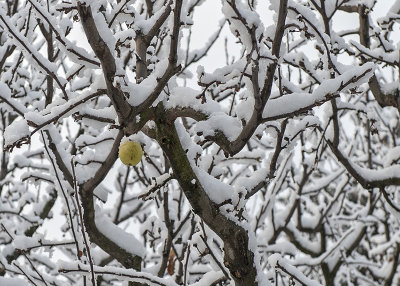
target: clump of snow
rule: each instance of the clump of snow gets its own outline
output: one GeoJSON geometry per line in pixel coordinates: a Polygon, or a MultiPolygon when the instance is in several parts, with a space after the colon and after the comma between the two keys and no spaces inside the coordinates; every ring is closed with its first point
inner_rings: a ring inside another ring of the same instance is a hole
{"type": "Polygon", "coordinates": [[[94,191],[94,195],[100,199],[101,201],[106,202],[108,197],[108,194],[110,191],[102,185],[100,185],[96,187],[94,191]]]}
{"type": "Polygon", "coordinates": [[[29,127],[26,120],[24,119],[19,119],[21,120],[16,120],[13,122],[8,126],[6,128],[4,132],[4,140],[5,146],[9,146],[21,139],[30,135],[29,127]]]}
{"type": "Polygon", "coordinates": [[[142,245],[133,235],[126,232],[113,223],[110,218],[109,218],[104,215],[100,215],[96,213],[95,221],[96,225],[100,232],[115,243],[120,247],[133,254],[144,258],[145,253],[145,249],[140,246],[142,245]]]}
{"type": "Polygon", "coordinates": [[[221,111],[220,105],[215,101],[211,99],[207,98],[207,102],[201,103],[201,100],[197,98],[199,96],[200,92],[194,89],[187,87],[176,87],[170,91],[171,94],[165,106],[167,109],[172,108],[179,107],[183,108],[186,107],[190,107],[196,110],[202,111],[207,114],[211,114],[212,113],[221,111]]]}
{"type": "Polygon", "coordinates": [[[275,254],[270,255],[268,259],[268,264],[273,267],[275,268],[278,262],[281,257],[281,255],[277,253],[273,253],[275,254]]]}
{"type": "Polygon", "coordinates": [[[218,112],[213,114],[208,120],[204,121],[198,122],[195,127],[195,131],[202,134],[206,137],[207,136],[214,136],[217,131],[221,131],[226,136],[228,140],[233,141],[237,138],[241,131],[241,123],[237,119],[230,116],[222,112],[218,112]]]}
{"type": "Polygon", "coordinates": [[[384,167],[388,167],[392,165],[400,160],[400,146],[396,146],[388,151],[386,155],[383,159],[383,161],[384,167]]]}
{"type": "Polygon", "coordinates": [[[243,119],[247,122],[249,121],[253,112],[253,109],[255,101],[253,97],[251,96],[250,96],[242,99],[236,107],[235,110],[237,115],[239,119],[243,119]]]}
{"type": "Polygon", "coordinates": [[[253,174],[249,177],[241,177],[237,179],[235,186],[241,186],[245,188],[245,189],[249,191],[251,190],[258,184],[266,178],[270,171],[270,169],[268,168],[260,168],[260,169],[252,173],[253,174]]]}
{"type": "Polygon", "coordinates": [[[192,285],[192,286],[196,286],[211,285],[216,281],[219,279],[224,278],[225,274],[221,271],[210,271],[206,273],[205,273],[200,280],[193,284],[192,285]]]}
{"type": "MultiPolygon", "coordinates": [[[[164,59],[159,62],[155,66],[153,73],[143,80],[138,84],[131,82],[126,76],[123,81],[119,78],[115,78],[116,83],[121,84],[121,90],[128,93],[129,95],[127,102],[133,106],[138,106],[148,99],[150,95],[152,95],[155,89],[158,85],[159,79],[163,77],[167,69],[168,65],[168,59],[164,59]]],[[[157,104],[157,100],[153,105],[157,104]]]]}
{"type": "Polygon", "coordinates": [[[25,235],[18,235],[13,238],[13,244],[16,249],[26,250],[27,249],[38,245],[38,240],[34,238],[23,236],[25,235]]]}
{"type": "Polygon", "coordinates": [[[232,198],[235,193],[233,187],[229,185],[224,183],[208,174],[203,170],[197,167],[192,165],[192,167],[200,183],[210,199],[217,204],[220,204],[227,200],[232,198]]]}
{"type": "Polygon", "coordinates": [[[280,116],[309,108],[329,100],[329,97],[334,95],[339,91],[344,91],[358,86],[368,80],[372,74],[375,67],[373,63],[367,63],[362,66],[357,66],[337,77],[333,79],[326,80],[317,88],[311,93],[293,93],[274,99],[269,100],[263,112],[263,117],[265,118],[277,116],[280,116]]]}
{"type": "MultiPolygon", "coordinates": [[[[233,187],[215,178],[202,169],[198,167],[194,161],[195,154],[201,154],[202,148],[193,142],[182,125],[176,121],[175,126],[177,127],[177,131],[181,140],[182,147],[187,150],[187,156],[189,160],[193,170],[199,182],[210,199],[217,204],[219,204],[227,200],[232,200],[237,203],[237,195],[233,187]]],[[[193,183],[193,178],[190,182],[193,183]]]]}

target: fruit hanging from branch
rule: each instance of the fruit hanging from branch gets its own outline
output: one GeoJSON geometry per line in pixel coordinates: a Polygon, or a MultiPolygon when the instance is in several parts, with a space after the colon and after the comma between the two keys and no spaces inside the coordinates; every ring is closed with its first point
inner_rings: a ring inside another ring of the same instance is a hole
{"type": "Polygon", "coordinates": [[[124,164],[128,166],[134,166],[136,165],[140,162],[143,155],[143,151],[141,146],[138,142],[132,141],[125,141],[127,142],[122,143],[119,148],[119,157],[123,164],[124,164]]]}

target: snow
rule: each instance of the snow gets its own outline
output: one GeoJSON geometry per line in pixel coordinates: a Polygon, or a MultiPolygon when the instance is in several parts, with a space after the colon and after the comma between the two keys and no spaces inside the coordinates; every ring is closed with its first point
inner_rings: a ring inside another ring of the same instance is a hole
{"type": "MultiPolygon", "coordinates": [[[[11,19],[5,14],[3,9],[0,9],[0,19],[4,24],[9,35],[9,39],[13,41],[13,43],[17,46],[23,51],[25,52],[25,59],[32,61],[32,65],[33,64],[41,69],[44,74],[47,74],[46,70],[53,74],[53,75],[57,75],[57,70],[58,68],[56,64],[51,62],[42,55],[39,51],[35,50],[29,42],[27,38],[18,31],[13,23],[10,23],[11,19]]],[[[65,79],[58,76],[55,76],[59,83],[63,86],[67,84],[67,82],[65,79]]]]}
{"type": "Polygon", "coordinates": [[[359,174],[368,182],[382,181],[386,180],[395,179],[399,178],[400,170],[400,165],[395,165],[378,169],[371,169],[364,167],[359,166],[352,162],[349,162],[356,171],[359,174]]]}
{"type": "Polygon", "coordinates": [[[227,200],[232,198],[235,193],[233,188],[210,175],[203,170],[195,166],[192,166],[193,169],[201,185],[208,196],[211,200],[217,204],[221,204],[227,200]]]}
{"type": "Polygon", "coordinates": [[[32,247],[39,245],[38,240],[38,239],[27,237],[23,235],[15,235],[13,239],[13,244],[15,248],[22,250],[26,250],[32,247]]]}
{"type": "Polygon", "coordinates": [[[226,136],[229,141],[234,141],[241,132],[242,129],[240,121],[224,113],[220,112],[216,112],[211,115],[208,120],[202,121],[197,123],[195,127],[195,132],[203,135],[204,137],[217,135],[216,134],[219,130],[226,136]]]}
{"type": "Polygon", "coordinates": [[[182,146],[184,150],[188,150],[187,155],[192,168],[195,173],[197,178],[207,195],[211,200],[217,204],[221,204],[227,200],[232,200],[233,202],[237,202],[237,193],[233,187],[215,178],[197,166],[194,161],[195,156],[202,153],[201,147],[194,143],[184,128],[180,123],[176,122],[175,125],[177,129],[178,134],[180,138],[182,146]]]}
{"type": "Polygon", "coordinates": [[[0,99],[6,103],[16,111],[21,114],[27,112],[27,108],[22,104],[18,101],[11,97],[11,91],[9,87],[4,82],[0,82],[0,99]]]}
{"type": "Polygon", "coordinates": [[[26,286],[31,285],[28,282],[22,279],[16,278],[8,278],[0,277],[0,285],[9,286],[26,286]]]}
{"type": "Polygon", "coordinates": [[[135,29],[139,30],[140,31],[145,35],[149,33],[150,30],[159,19],[160,17],[164,12],[167,8],[167,5],[164,5],[162,8],[156,11],[155,12],[153,16],[148,19],[145,19],[139,15],[138,16],[136,21],[135,22],[135,29]]]}
{"type": "MultiPolygon", "coordinates": [[[[186,180],[190,186],[199,186],[222,214],[248,232],[248,250],[254,253],[254,265],[259,285],[271,285],[279,282],[311,285],[320,285],[314,279],[322,280],[320,265],[325,262],[330,268],[339,261],[343,262],[335,283],[359,274],[357,266],[367,265],[367,271],[380,277],[389,274],[394,247],[400,240],[397,228],[399,213],[388,205],[377,188],[366,190],[352,178],[325,143],[333,135],[331,99],[335,101],[339,110],[340,149],[354,170],[368,183],[382,182],[394,203],[399,203],[398,184],[400,177],[400,150],[398,146],[399,113],[396,107],[379,107],[369,90],[367,81],[375,72],[384,94],[395,93],[399,87],[397,70],[389,65],[399,63],[397,39],[384,21],[398,18],[399,3],[386,4],[391,11],[377,22],[371,17],[370,27],[371,45],[367,50],[354,35],[342,35],[348,31],[358,32],[353,25],[339,33],[334,33],[335,21],[329,36],[325,34],[321,15],[306,1],[289,1],[289,12],[279,58],[272,57],[271,53],[280,1],[222,1],[222,21],[212,29],[199,28],[210,35],[195,47],[191,47],[197,36],[187,39],[197,8],[189,12],[196,0],[183,1],[178,64],[197,60],[206,52],[211,52],[199,64],[196,77],[196,63],[173,75],[163,87],[160,82],[167,70],[173,12],[147,46],[148,78],[135,80],[135,36],[148,33],[169,6],[162,1],[133,1],[81,0],[90,6],[101,35],[115,57],[117,72],[113,84],[124,93],[125,98],[132,107],[153,106],[161,102],[168,114],[181,113],[189,117],[175,119],[178,136],[195,175],[186,180]],[[212,137],[224,135],[230,141],[236,140],[254,114],[258,116],[256,130],[242,150],[233,156],[226,155],[212,137]],[[260,117],[253,80],[263,87],[268,65],[276,60],[280,70],[273,77],[272,92],[260,117]],[[282,148],[275,165],[271,166],[279,132],[285,130],[282,148]],[[365,141],[367,119],[379,133],[371,135],[371,146],[365,141]],[[359,51],[370,55],[374,60],[364,65],[359,51]],[[226,64],[218,65],[226,60],[221,54],[225,35],[227,44],[226,64]],[[305,231],[301,227],[316,228],[321,223],[325,230],[305,231]],[[337,72],[330,65],[325,48],[329,50],[337,72]],[[372,148],[372,168],[368,166],[368,147],[372,148]],[[365,230],[366,234],[353,251],[353,244],[365,230]],[[230,48],[234,40],[243,50],[237,51],[230,48]],[[154,15],[148,14],[146,3],[152,3],[154,15]],[[305,38],[306,29],[315,36],[310,39],[305,38]],[[269,4],[274,11],[259,11],[269,4]],[[213,48],[218,48],[218,58],[213,59],[213,48]],[[124,68],[123,59],[128,55],[132,56],[124,68]],[[388,240],[384,224],[391,226],[388,240]],[[280,281],[275,281],[275,270],[281,274],[280,281]],[[346,249],[352,250],[351,257],[346,255],[346,249]],[[120,54],[114,48],[120,42],[120,54]],[[252,74],[257,63],[258,74],[252,74]],[[305,20],[316,26],[315,31],[305,20]],[[258,192],[246,199],[257,188],[258,192]]],[[[106,87],[103,74],[91,49],[75,46],[74,37],[83,31],[80,22],[72,22],[77,1],[45,5],[45,1],[33,0],[31,4],[19,7],[17,14],[11,17],[2,8],[0,24],[5,30],[0,39],[0,58],[16,43],[15,51],[5,61],[0,83],[0,107],[6,115],[3,120],[4,146],[30,137],[29,152],[4,153],[0,158],[8,163],[1,179],[1,223],[11,232],[0,232],[0,239],[5,242],[0,250],[4,257],[18,249],[36,248],[28,254],[35,263],[49,265],[50,272],[45,278],[47,284],[79,283],[81,277],[90,273],[90,266],[77,261],[70,228],[64,217],[66,210],[65,202],[61,197],[49,216],[42,220],[39,215],[52,194],[61,188],[54,180],[54,174],[59,175],[69,199],[72,189],[61,173],[71,171],[71,156],[74,160],[78,184],[83,184],[94,177],[101,166],[108,167],[118,155],[110,151],[125,131],[123,141],[132,139],[144,145],[146,160],[138,167],[126,168],[117,159],[92,190],[96,199],[96,225],[103,234],[121,248],[143,258],[143,272],[109,266],[95,267],[95,271],[124,284],[134,280],[151,285],[177,285],[174,280],[182,273],[156,278],[169,233],[167,214],[175,235],[173,247],[178,257],[187,258],[187,285],[207,286],[224,276],[210,255],[206,255],[202,238],[201,217],[195,215],[178,183],[173,180],[161,188],[157,187],[174,177],[170,164],[153,135],[157,134],[156,117],[146,118],[141,114],[133,114],[129,122],[120,122],[108,95],[90,96],[95,92],[106,87]],[[68,96],[61,98],[58,86],[51,104],[45,106],[46,69],[54,73],[56,79],[73,77],[65,87],[68,96]],[[40,237],[25,238],[24,232],[34,224],[47,235],[66,235],[57,247],[40,247],[40,237]],[[53,26],[53,39],[58,55],[54,62],[46,61],[46,42],[36,22],[53,26]],[[57,273],[54,261],[60,256],[70,262],[59,265],[72,270],[77,274],[57,273]],[[132,135],[123,127],[137,124],[147,120],[142,130],[132,135]],[[157,189],[145,203],[137,197],[157,189]],[[43,142],[39,142],[33,132],[44,130],[43,142]],[[43,149],[52,142],[59,154],[43,149]],[[8,34],[6,24],[10,31],[22,39],[14,39],[8,34]],[[21,50],[25,59],[19,64],[17,59],[21,50]],[[53,224],[49,234],[45,221],[53,224]],[[29,44],[26,52],[21,45],[29,44]]],[[[223,263],[224,241],[205,224],[208,244],[219,262],[223,263]]],[[[98,263],[110,255],[93,245],[94,262],[98,263]]],[[[0,285],[26,284],[20,280],[0,277],[0,285]]],[[[335,11],[335,0],[326,0],[325,7],[328,16],[335,11]]],[[[13,264],[2,261],[12,277],[13,264]]],[[[78,246],[83,249],[81,232],[77,232],[78,246]]],[[[359,5],[361,1],[351,0],[345,5],[359,5]]],[[[362,1],[372,9],[374,0],[362,1]]],[[[354,20],[358,21],[357,13],[350,13],[354,20]]],[[[28,267],[28,275],[38,276],[28,267]]]]}
{"type": "Polygon", "coordinates": [[[29,137],[30,135],[29,127],[26,120],[22,119],[18,119],[14,121],[8,126],[7,126],[4,132],[4,144],[5,146],[9,146],[25,137],[29,137]]]}
{"type": "Polygon", "coordinates": [[[101,201],[106,202],[109,194],[111,192],[108,189],[101,185],[100,185],[96,187],[94,191],[94,195],[100,199],[101,201]]]}
{"type": "Polygon", "coordinates": [[[329,79],[322,82],[320,86],[314,90],[311,94],[307,93],[291,93],[278,98],[269,100],[263,112],[263,118],[272,118],[284,114],[289,114],[309,107],[318,105],[328,100],[329,96],[333,96],[339,91],[345,91],[366,82],[372,74],[374,69],[374,63],[367,63],[362,66],[353,67],[352,69],[333,79],[329,79]],[[358,77],[362,77],[358,80],[354,80],[358,77]]]}
{"type": "MultiPolygon", "coordinates": [[[[44,109],[40,111],[32,111],[25,113],[25,119],[32,122],[37,125],[41,125],[45,123],[49,123],[69,116],[79,110],[82,109],[82,105],[94,98],[93,94],[89,91],[85,91],[80,94],[71,94],[72,98],[67,101],[61,98],[56,99],[44,109]]],[[[105,109],[106,112],[104,113],[106,116],[110,116],[114,113],[109,109],[105,109]]]]}
{"type": "Polygon", "coordinates": [[[62,51],[68,54],[69,59],[76,63],[81,64],[87,68],[98,69],[100,64],[96,65],[88,61],[83,61],[81,56],[82,56],[94,62],[98,62],[94,58],[94,56],[89,54],[85,49],[78,47],[64,36],[64,32],[67,28],[71,28],[72,22],[67,18],[63,18],[60,20],[56,19],[43,7],[39,3],[35,3],[31,2],[31,4],[35,9],[33,10],[38,18],[42,19],[43,21],[51,24],[53,30],[56,35],[56,39],[61,43],[60,47],[62,51]]]}
{"type": "Polygon", "coordinates": [[[268,259],[268,263],[273,267],[279,271],[280,269],[284,269],[286,271],[282,271],[284,275],[288,274],[294,278],[295,280],[299,281],[303,284],[301,285],[316,286],[323,286],[316,281],[311,279],[310,279],[306,276],[297,268],[290,264],[290,262],[276,253],[271,255],[268,259]]]}
{"type": "Polygon", "coordinates": [[[393,65],[397,65],[399,63],[398,50],[395,50],[391,52],[387,52],[382,49],[383,48],[370,49],[360,44],[355,41],[350,41],[351,44],[358,50],[362,52],[366,55],[369,56],[374,59],[375,58],[381,59],[384,62],[386,62],[393,65]]]}
{"type": "MultiPolygon", "coordinates": [[[[163,175],[154,178],[153,176],[152,180],[152,184],[149,186],[147,188],[143,193],[143,194],[147,194],[154,188],[163,184],[168,180],[171,178],[171,174],[167,173],[165,174],[161,174],[163,175]]],[[[148,200],[154,198],[157,193],[158,192],[155,192],[145,197],[145,200],[148,200]]]]}
{"type": "MultiPolygon", "coordinates": [[[[126,41],[127,40],[134,39],[136,36],[136,34],[134,30],[130,29],[129,30],[125,30],[116,32],[114,36],[115,37],[117,42],[121,42],[122,43],[126,41]]],[[[123,2],[119,3],[122,4],[123,4],[123,2]]]]}
{"type": "Polygon", "coordinates": [[[90,9],[92,10],[93,21],[94,20],[98,31],[100,32],[100,35],[103,41],[105,42],[109,49],[112,54],[115,54],[115,50],[116,40],[113,33],[112,32],[108,27],[108,25],[102,13],[96,13],[96,10],[102,5],[101,1],[92,1],[94,2],[90,5],[90,9]]]}
{"type": "Polygon", "coordinates": [[[243,119],[247,122],[250,120],[254,106],[255,102],[254,97],[250,96],[248,96],[240,101],[238,105],[236,105],[235,112],[239,119],[243,119]]]}
{"type": "Polygon", "coordinates": [[[275,268],[276,267],[278,262],[281,257],[282,256],[278,253],[275,253],[271,255],[268,258],[268,264],[275,268]]]}
{"type": "Polygon", "coordinates": [[[239,186],[243,187],[247,190],[249,191],[251,190],[262,181],[264,181],[267,177],[270,171],[269,168],[261,168],[251,174],[251,176],[247,177],[241,177],[236,181],[235,186],[239,187],[239,186]]]}
{"type": "Polygon", "coordinates": [[[231,31],[233,35],[239,39],[246,49],[247,51],[251,51],[253,45],[251,36],[248,30],[254,27],[257,29],[254,33],[256,38],[258,39],[264,30],[264,26],[262,22],[258,13],[252,10],[242,2],[236,1],[235,4],[236,11],[232,8],[228,1],[223,1],[222,11],[224,15],[229,21],[229,26],[231,31]],[[242,17],[243,21],[240,20],[242,17]]]}
{"type": "Polygon", "coordinates": [[[299,253],[298,252],[297,248],[291,243],[286,241],[281,241],[283,242],[278,242],[275,244],[267,245],[267,247],[265,249],[266,252],[275,252],[274,254],[269,257],[268,262],[271,258],[271,262],[268,263],[271,265],[275,265],[273,262],[275,258],[280,256],[279,253],[286,254],[288,254],[292,256],[294,256],[299,253]]]}
{"type": "Polygon", "coordinates": [[[199,286],[212,285],[212,284],[220,279],[224,278],[225,276],[222,271],[210,271],[206,273],[205,273],[200,280],[190,285],[193,286],[199,286]]]}
{"type": "Polygon", "coordinates": [[[398,232],[396,232],[390,239],[389,241],[386,241],[386,238],[383,238],[383,240],[381,243],[377,241],[373,241],[376,243],[380,243],[381,244],[377,246],[370,249],[369,249],[368,253],[369,257],[372,257],[377,255],[381,255],[385,254],[386,251],[400,241],[400,233],[398,232]]]}
{"type": "Polygon", "coordinates": [[[179,107],[182,108],[189,107],[197,111],[200,111],[206,114],[210,115],[213,113],[222,111],[220,105],[216,101],[207,98],[207,101],[204,103],[201,102],[201,99],[197,98],[201,92],[189,87],[174,87],[171,91],[169,98],[165,105],[165,108],[170,109],[179,107]]]}
{"type": "Polygon", "coordinates": [[[390,149],[389,150],[386,155],[383,159],[383,163],[384,167],[388,167],[398,162],[399,162],[400,156],[400,146],[396,146],[390,149]]]}
{"type": "Polygon", "coordinates": [[[339,169],[335,171],[333,170],[331,173],[324,177],[315,179],[312,183],[306,186],[303,190],[303,194],[317,192],[326,187],[341,175],[342,175],[344,171],[343,169],[339,169]]]}
{"type": "Polygon", "coordinates": [[[79,114],[83,116],[87,116],[94,117],[103,118],[107,119],[111,121],[115,120],[116,117],[117,119],[117,115],[114,108],[113,107],[97,108],[93,108],[87,105],[84,105],[79,108],[79,114]]]}
{"type": "Polygon", "coordinates": [[[134,236],[123,230],[112,222],[110,218],[103,214],[99,213],[101,211],[96,209],[96,214],[95,221],[96,225],[100,232],[106,236],[109,239],[115,243],[120,247],[133,254],[137,256],[144,257],[145,253],[145,249],[141,246],[141,242],[134,236]]]}
{"type": "MultiPolygon", "coordinates": [[[[104,275],[118,279],[122,278],[125,280],[133,281],[145,283],[146,285],[153,286],[158,286],[162,285],[169,286],[179,286],[173,280],[172,278],[160,278],[151,274],[145,272],[141,272],[130,269],[126,269],[118,267],[108,266],[102,267],[94,265],[93,268],[94,272],[102,273],[104,275]]],[[[64,271],[72,270],[76,273],[77,272],[89,276],[90,274],[90,265],[85,264],[78,262],[71,263],[64,261],[60,261],[56,264],[58,264],[59,271],[64,271]]]]}
{"type": "MultiPolygon", "coordinates": [[[[121,90],[128,93],[129,95],[127,102],[133,106],[138,106],[144,102],[153,93],[155,89],[158,85],[158,80],[163,76],[167,69],[168,65],[168,59],[164,59],[155,65],[154,71],[146,78],[139,83],[139,84],[129,81],[126,76],[123,81],[118,78],[114,79],[121,85],[121,90]]],[[[157,99],[153,105],[154,106],[158,103],[157,99]]]]}

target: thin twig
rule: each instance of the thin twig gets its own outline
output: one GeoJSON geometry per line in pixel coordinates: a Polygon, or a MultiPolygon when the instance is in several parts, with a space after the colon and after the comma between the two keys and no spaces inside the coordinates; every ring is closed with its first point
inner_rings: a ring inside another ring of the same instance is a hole
{"type": "Polygon", "coordinates": [[[90,247],[86,237],[85,227],[84,224],[82,212],[82,207],[80,202],[76,178],[74,162],[73,161],[73,156],[71,159],[71,165],[73,177],[73,185],[75,193],[75,197],[77,206],[77,209],[79,214],[79,218],[81,226],[81,230],[85,246],[87,252],[88,260],[90,266],[90,270],[92,283],[93,286],[96,286],[96,282],[94,273],[92,257],[91,256],[90,247]]]}

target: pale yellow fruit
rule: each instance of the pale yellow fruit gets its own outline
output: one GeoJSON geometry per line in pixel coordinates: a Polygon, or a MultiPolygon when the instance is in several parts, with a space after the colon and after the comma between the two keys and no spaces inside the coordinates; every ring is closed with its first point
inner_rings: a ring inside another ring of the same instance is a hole
{"type": "Polygon", "coordinates": [[[119,157],[123,164],[130,166],[134,166],[138,164],[140,162],[143,155],[143,151],[140,144],[138,142],[132,141],[127,141],[120,145],[119,150],[119,157]]]}

